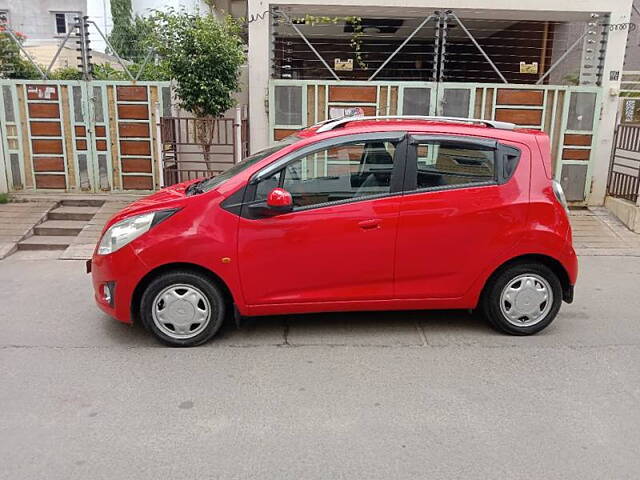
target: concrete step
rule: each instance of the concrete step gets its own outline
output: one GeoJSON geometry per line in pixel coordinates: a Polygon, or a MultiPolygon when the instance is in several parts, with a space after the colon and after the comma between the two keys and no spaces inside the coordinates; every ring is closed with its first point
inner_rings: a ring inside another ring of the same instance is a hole
{"type": "Polygon", "coordinates": [[[86,221],[90,220],[96,214],[99,209],[98,207],[86,206],[61,206],[49,212],[48,217],[51,220],[63,220],[86,221]]]}
{"type": "Polygon", "coordinates": [[[73,236],[54,236],[34,235],[19,242],[17,246],[19,250],[64,250],[69,246],[75,237],[73,236]]]}
{"type": "Polygon", "coordinates": [[[96,199],[64,199],[60,202],[63,206],[76,207],[101,207],[105,202],[104,200],[96,199]]]}
{"type": "Polygon", "coordinates": [[[86,224],[86,221],[64,220],[49,220],[34,226],[34,234],[40,236],[76,236],[83,229],[86,224]]]}

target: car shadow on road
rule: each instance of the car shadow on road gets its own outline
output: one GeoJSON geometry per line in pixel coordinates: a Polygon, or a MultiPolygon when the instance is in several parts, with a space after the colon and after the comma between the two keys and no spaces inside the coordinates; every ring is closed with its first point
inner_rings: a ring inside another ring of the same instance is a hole
{"type": "Polygon", "coordinates": [[[104,313],[100,313],[100,319],[102,328],[104,333],[114,343],[126,346],[142,346],[146,347],[161,346],[152,336],[140,323],[128,324],[123,323],[116,320],[104,313]]]}
{"type": "Polygon", "coordinates": [[[428,344],[430,335],[441,336],[460,332],[467,336],[493,336],[498,334],[490,328],[480,315],[463,310],[433,311],[342,312],[338,313],[307,314],[244,318],[239,329],[233,322],[228,322],[217,337],[219,342],[239,346],[264,345],[286,345],[293,346],[316,345],[408,346],[428,344]]]}
{"type": "MultiPolygon", "coordinates": [[[[465,337],[479,338],[500,335],[489,327],[480,315],[463,310],[422,311],[345,312],[270,316],[243,318],[239,328],[233,319],[228,319],[209,346],[249,347],[266,346],[312,346],[316,345],[349,346],[412,346],[429,345],[432,339],[439,339],[457,335],[465,337]]],[[[103,314],[103,327],[106,335],[115,343],[128,346],[162,347],[138,321],[132,325],[122,324],[103,314]]]]}

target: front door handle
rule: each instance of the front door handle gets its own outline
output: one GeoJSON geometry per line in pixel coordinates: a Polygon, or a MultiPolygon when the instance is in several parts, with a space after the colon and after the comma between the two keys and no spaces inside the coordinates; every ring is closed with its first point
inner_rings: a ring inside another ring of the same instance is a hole
{"type": "Polygon", "coordinates": [[[370,219],[369,220],[365,220],[358,223],[359,227],[364,230],[368,230],[380,228],[381,219],[370,219]]]}

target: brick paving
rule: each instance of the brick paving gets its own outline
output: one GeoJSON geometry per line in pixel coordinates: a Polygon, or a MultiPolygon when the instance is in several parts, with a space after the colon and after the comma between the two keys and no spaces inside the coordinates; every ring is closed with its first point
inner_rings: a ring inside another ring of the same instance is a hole
{"type": "Polygon", "coordinates": [[[631,231],[604,207],[592,207],[588,209],[573,211],[570,218],[573,229],[573,239],[574,247],[578,255],[587,256],[611,256],[615,255],[628,256],[640,256],[640,235],[631,231]]]}
{"type": "Polygon", "coordinates": [[[48,201],[6,203],[8,204],[0,204],[0,259],[4,258],[15,251],[17,247],[17,243],[23,238],[32,234],[33,227],[46,219],[47,212],[56,206],[59,203],[53,199],[48,201]]]}

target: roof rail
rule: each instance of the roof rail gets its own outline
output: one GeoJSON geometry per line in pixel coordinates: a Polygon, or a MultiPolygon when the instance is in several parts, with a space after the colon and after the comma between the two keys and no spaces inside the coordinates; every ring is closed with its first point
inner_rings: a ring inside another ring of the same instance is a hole
{"type": "Polygon", "coordinates": [[[401,119],[418,120],[435,121],[457,123],[467,123],[480,124],[497,129],[512,130],[517,126],[513,123],[480,119],[463,118],[459,117],[433,116],[405,115],[392,115],[390,116],[349,116],[341,117],[330,122],[326,121],[322,122],[321,126],[317,129],[316,133],[321,133],[333,130],[333,129],[350,122],[374,120],[401,119]]]}
{"type": "Polygon", "coordinates": [[[309,127],[316,127],[324,125],[328,123],[330,123],[345,119],[346,118],[353,118],[358,116],[356,115],[341,115],[341,116],[333,118],[329,118],[321,121],[319,121],[309,127]]]}

